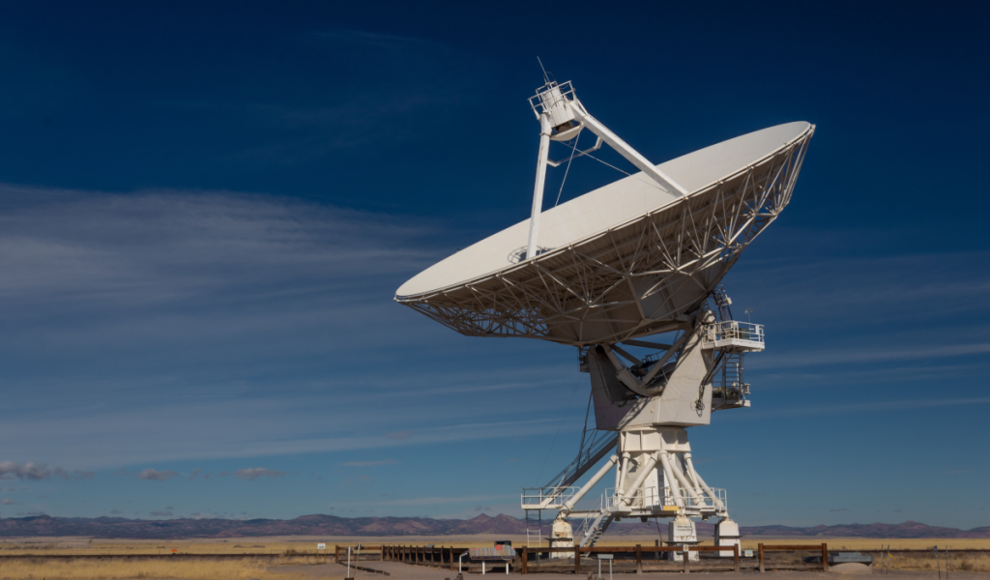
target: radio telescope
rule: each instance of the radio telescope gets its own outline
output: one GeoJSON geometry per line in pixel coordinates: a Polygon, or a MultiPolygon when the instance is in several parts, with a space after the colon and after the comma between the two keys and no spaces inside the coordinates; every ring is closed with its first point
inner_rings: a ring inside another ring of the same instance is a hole
{"type": "Polygon", "coordinates": [[[541,542],[542,512],[556,511],[550,545],[573,546],[573,527],[567,520],[581,519],[581,546],[594,546],[611,523],[622,518],[669,518],[666,541],[680,546],[698,543],[694,519],[716,517],[716,546],[739,545],[739,526],[730,518],[724,489],[710,487],[693,466],[687,428],[710,424],[712,411],[749,407],[749,385],[743,381],[743,354],[765,349],[763,325],[734,320],[721,281],[743,251],[788,205],[814,126],[805,122],[788,123],[746,134],[655,166],[590,114],[578,98],[570,81],[560,84],[548,77],[529,102],[540,125],[540,142],[531,218],[484,239],[423,271],[399,287],[394,299],[465,335],[536,338],[577,347],[581,370],[590,374],[596,429],[583,439],[577,458],[542,488],[523,488],[521,502],[533,540],[541,542]],[[591,155],[606,143],[640,171],[544,211],[543,198],[546,170],[591,155]],[[577,503],[612,471],[615,483],[592,509],[577,509],[577,503]],[[597,138],[594,147],[579,151],[576,138],[586,129],[597,138]],[[549,158],[552,141],[568,148],[558,162],[549,158]]]}

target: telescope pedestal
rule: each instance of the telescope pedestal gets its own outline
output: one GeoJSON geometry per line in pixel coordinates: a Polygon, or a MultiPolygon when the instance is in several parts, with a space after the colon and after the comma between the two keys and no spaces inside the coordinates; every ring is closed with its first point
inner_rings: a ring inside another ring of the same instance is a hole
{"type": "MultiPolygon", "coordinates": [[[[668,545],[690,546],[694,546],[698,544],[695,522],[683,516],[677,516],[674,520],[668,523],[668,545]]],[[[687,557],[690,562],[695,562],[700,560],[700,556],[699,552],[687,552],[687,557]]],[[[679,553],[675,552],[670,554],[674,560],[683,562],[684,552],[679,553]]]]}

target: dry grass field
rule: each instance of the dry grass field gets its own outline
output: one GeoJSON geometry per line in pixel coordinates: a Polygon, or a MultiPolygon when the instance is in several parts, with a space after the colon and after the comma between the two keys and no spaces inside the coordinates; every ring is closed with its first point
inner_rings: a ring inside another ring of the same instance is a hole
{"type": "MultiPolygon", "coordinates": [[[[317,554],[316,543],[326,543],[331,557],[335,546],[357,545],[378,546],[382,544],[420,546],[430,544],[447,547],[490,546],[496,540],[511,540],[515,546],[525,545],[525,536],[481,535],[477,536],[411,537],[285,537],[179,540],[108,540],[73,538],[17,538],[0,540],[0,555],[14,554],[35,555],[40,558],[2,561],[0,580],[72,580],[175,579],[202,580],[302,580],[313,576],[300,571],[325,560],[317,554]],[[246,554],[244,559],[218,560],[200,560],[124,559],[111,556],[154,554],[170,554],[173,550],[181,554],[246,554]],[[45,560],[48,555],[100,555],[111,557],[95,560],[45,560]],[[252,558],[247,554],[278,554],[277,558],[252,558]]],[[[941,555],[948,547],[950,571],[990,572],[990,556],[954,553],[963,550],[990,550],[990,539],[878,539],[856,538],[757,538],[743,540],[744,549],[754,549],[761,542],[765,545],[819,545],[824,541],[832,551],[874,551],[889,545],[891,549],[929,549],[937,544],[941,555]]],[[[886,564],[892,570],[935,570],[936,564],[932,552],[916,554],[895,554],[886,564]]],[[[598,544],[602,547],[639,544],[645,547],[654,545],[655,537],[618,536],[604,539],[598,544]]],[[[321,569],[319,576],[328,580],[344,577],[335,567],[321,569]]],[[[701,544],[712,545],[709,538],[701,544]]],[[[943,559],[940,563],[943,571],[946,564],[943,559]]]]}
{"type": "Polygon", "coordinates": [[[276,538],[238,538],[226,540],[203,539],[181,540],[114,540],[67,538],[11,538],[0,540],[0,554],[75,555],[111,554],[124,555],[169,554],[174,549],[179,553],[204,554],[282,554],[288,551],[317,554],[316,546],[317,542],[329,543],[332,548],[333,542],[325,539],[291,538],[276,538]]]}
{"type": "MultiPolygon", "coordinates": [[[[0,555],[37,555],[38,559],[7,560],[0,563],[0,580],[105,580],[143,579],[234,580],[303,580],[311,576],[298,573],[299,568],[324,563],[324,558],[317,555],[316,540],[293,538],[243,538],[228,540],[93,540],[77,538],[15,538],[0,541],[0,555]],[[211,560],[205,559],[171,561],[160,559],[125,559],[112,556],[129,556],[171,554],[173,549],[179,554],[246,554],[244,559],[211,560]],[[60,556],[83,555],[107,555],[106,559],[46,560],[44,556],[60,556]],[[279,554],[278,558],[251,558],[247,554],[279,554]]],[[[344,579],[335,566],[319,576],[328,580],[344,579]]],[[[329,543],[331,556],[333,544],[329,543]]]]}
{"type": "MultiPolygon", "coordinates": [[[[39,560],[6,561],[0,567],[0,578],[15,580],[26,579],[73,580],[165,579],[214,580],[293,580],[305,578],[302,574],[280,573],[272,563],[249,559],[239,560],[212,560],[180,561],[107,559],[103,560],[39,560]]],[[[344,573],[323,575],[328,580],[343,578],[344,573]]]]}

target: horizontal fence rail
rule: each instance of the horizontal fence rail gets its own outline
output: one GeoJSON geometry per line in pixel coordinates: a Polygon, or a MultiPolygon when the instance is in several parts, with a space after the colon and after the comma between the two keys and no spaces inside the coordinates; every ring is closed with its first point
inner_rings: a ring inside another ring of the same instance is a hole
{"type": "MultiPolygon", "coordinates": [[[[570,571],[577,575],[590,570],[589,566],[597,566],[600,561],[596,556],[600,554],[625,555],[613,560],[613,565],[629,571],[634,567],[637,575],[645,571],[680,570],[687,573],[693,569],[706,572],[721,570],[739,572],[742,568],[739,546],[633,546],[560,547],[518,547],[515,557],[506,562],[512,570],[521,574],[570,571]],[[713,558],[692,562],[689,553],[731,552],[732,558],[713,558]],[[682,556],[675,560],[659,561],[659,553],[673,553],[682,556]],[[552,554],[567,554],[566,558],[553,558],[552,554]]],[[[479,563],[464,558],[469,548],[439,546],[383,545],[381,549],[381,560],[408,564],[467,571],[478,570],[479,563]]],[[[822,563],[770,563],[772,569],[813,570],[828,571],[828,546],[824,543],[808,545],[783,545],[759,544],[756,561],[746,567],[765,572],[768,552],[813,552],[822,556],[822,563]]]]}

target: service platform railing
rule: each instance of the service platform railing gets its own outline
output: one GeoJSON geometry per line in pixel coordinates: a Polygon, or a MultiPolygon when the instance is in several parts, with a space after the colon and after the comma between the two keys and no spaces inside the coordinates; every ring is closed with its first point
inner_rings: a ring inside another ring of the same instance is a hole
{"type": "MultiPolygon", "coordinates": [[[[616,497],[614,488],[607,488],[604,500],[604,506],[614,511],[635,510],[642,510],[665,511],[675,507],[679,504],[675,499],[674,492],[668,485],[659,490],[654,485],[638,489],[635,493],[616,497]]],[[[677,491],[682,503],[688,511],[709,512],[719,512],[727,510],[727,500],[725,490],[720,488],[710,488],[714,498],[706,493],[695,498],[685,488],[679,488],[677,491]]]]}
{"type": "Polygon", "coordinates": [[[578,487],[562,487],[550,486],[546,487],[523,488],[521,495],[521,506],[523,510],[560,509],[578,491],[578,487]]]}
{"type": "Polygon", "coordinates": [[[764,325],[746,322],[734,321],[725,321],[708,325],[705,329],[705,335],[702,342],[702,348],[707,349],[761,350],[765,349],[765,342],[764,325]]]}

